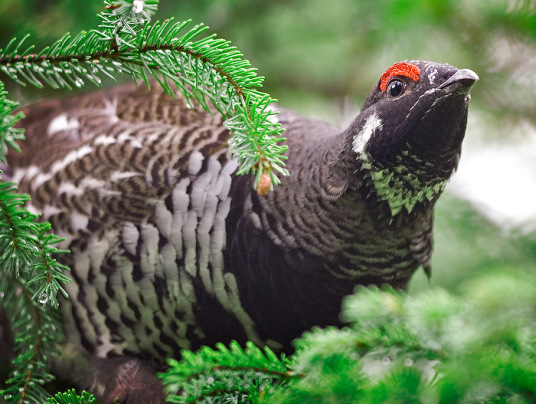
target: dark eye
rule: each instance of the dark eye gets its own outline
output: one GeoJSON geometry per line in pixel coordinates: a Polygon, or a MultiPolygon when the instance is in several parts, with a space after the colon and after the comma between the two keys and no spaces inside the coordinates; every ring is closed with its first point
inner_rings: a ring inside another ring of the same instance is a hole
{"type": "Polygon", "coordinates": [[[388,93],[391,98],[397,97],[401,95],[405,92],[406,88],[406,87],[405,83],[399,80],[392,80],[388,87],[388,93]]]}

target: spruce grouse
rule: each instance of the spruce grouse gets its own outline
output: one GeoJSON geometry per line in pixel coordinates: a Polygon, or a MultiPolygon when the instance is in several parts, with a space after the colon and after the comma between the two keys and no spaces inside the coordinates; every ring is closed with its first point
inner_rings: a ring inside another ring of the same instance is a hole
{"type": "Polygon", "coordinates": [[[254,191],[252,176],[234,176],[238,163],[229,156],[227,131],[220,116],[189,108],[180,95],[173,99],[157,88],[149,90],[128,85],[73,98],[42,102],[24,109],[27,138],[21,153],[9,155],[10,179],[19,183],[19,190],[30,194],[33,207],[41,213],[72,252],[62,260],[72,268],[72,281],[66,288],[71,298],[61,303],[67,343],[64,350],[95,361],[89,382],[105,403],[117,396],[126,402],[157,402],[162,392],[147,363],[162,364],[167,357],[177,357],[181,348],[191,349],[220,342],[249,340],[288,352],[292,340],[313,326],[337,325],[341,299],[352,292],[355,286],[387,283],[403,289],[419,266],[429,273],[432,242],[433,207],[457,165],[466,127],[469,92],[478,77],[472,70],[423,61],[406,61],[389,67],[374,86],[357,118],[345,130],[281,109],[277,117],[286,130],[289,177],[264,197],[254,191]]]}

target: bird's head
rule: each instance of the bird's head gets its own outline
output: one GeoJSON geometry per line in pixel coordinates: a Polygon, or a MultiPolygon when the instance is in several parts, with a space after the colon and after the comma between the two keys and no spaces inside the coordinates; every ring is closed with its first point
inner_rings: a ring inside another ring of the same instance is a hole
{"type": "Polygon", "coordinates": [[[367,98],[359,116],[349,128],[351,147],[374,186],[379,197],[388,202],[393,216],[404,209],[411,212],[418,203],[435,200],[441,192],[457,165],[466,128],[468,103],[470,98],[469,91],[479,77],[472,70],[458,69],[446,64],[418,61],[407,61],[393,65],[385,71],[367,98]]]}

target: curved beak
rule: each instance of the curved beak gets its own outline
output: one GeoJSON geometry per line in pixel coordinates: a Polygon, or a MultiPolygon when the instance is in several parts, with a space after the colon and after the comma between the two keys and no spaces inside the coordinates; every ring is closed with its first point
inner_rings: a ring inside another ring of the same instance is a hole
{"type": "Polygon", "coordinates": [[[479,76],[473,71],[469,69],[461,69],[452,75],[452,76],[439,86],[439,89],[443,89],[448,88],[449,91],[454,91],[466,94],[468,94],[473,85],[479,80],[479,76]]]}

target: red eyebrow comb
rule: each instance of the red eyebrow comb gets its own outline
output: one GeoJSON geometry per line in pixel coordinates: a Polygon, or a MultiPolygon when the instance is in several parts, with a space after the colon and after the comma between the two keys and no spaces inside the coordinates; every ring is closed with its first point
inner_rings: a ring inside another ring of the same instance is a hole
{"type": "Polygon", "coordinates": [[[385,91],[387,83],[390,78],[394,76],[405,76],[411,79],[416,82],[419,80],[420,73],[420,69],[416,66],[412,64],[401,62],[393,65],[386,70],[381,77],[380,86],[381,91],[385,91]]]}

